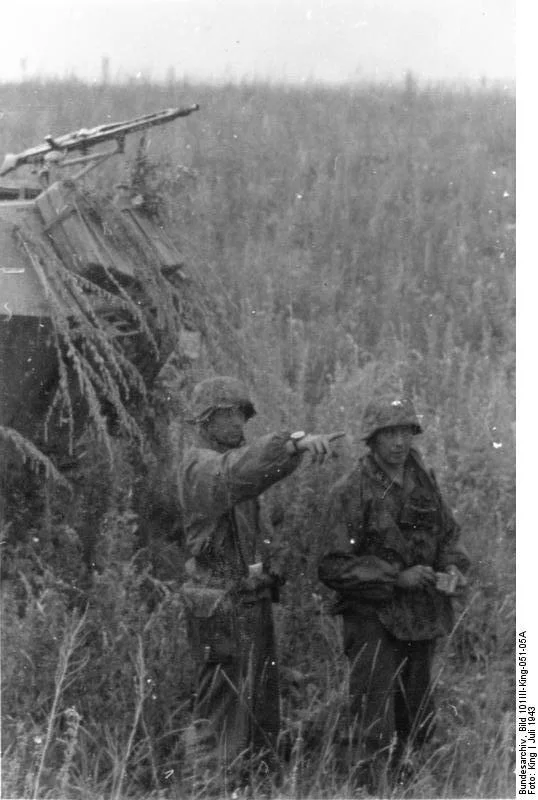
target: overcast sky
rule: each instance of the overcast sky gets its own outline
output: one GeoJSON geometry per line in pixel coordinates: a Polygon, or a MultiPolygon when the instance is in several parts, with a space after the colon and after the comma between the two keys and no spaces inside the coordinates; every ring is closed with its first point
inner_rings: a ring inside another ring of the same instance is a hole
{"type": "Polygon", "coordinates": [[[161,80],[170,73],[195,79],[262,78],[300,82],[310,78],[333,82],[361,78],[399,78],[408,68],[423,79],[513,79],[515,75],[515,0],[69,0],[42,0],[32,2],[12,0],[1,7],[0,80],[11,80],[26,76],[64,76],[70,72],[84,79],[99,79],[104,56],[109,58],[111,78],[140,74],[161,80]]]}

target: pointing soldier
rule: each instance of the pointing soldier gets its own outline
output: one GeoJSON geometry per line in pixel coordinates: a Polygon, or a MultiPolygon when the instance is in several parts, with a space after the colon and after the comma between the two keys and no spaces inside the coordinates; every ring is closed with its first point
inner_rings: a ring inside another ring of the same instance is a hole
{"type": "Polygon", "coordinates": [[[391,396],[377,399],[367,406],[363,421],[363,437],[370,450],[347,475],[337,482],[331,492],[326,536],[332,543],[320,562],[319,578],[338,594],[335,612],[343,615],[345,652],[350,662],[350,706],[356,727],[355,738],[359,743],[359,754],[373,783],[391,744],[397,743],[392,762],[396,763],[407,742],[420,747],[432,731],[431,665],[436,638],[449,633],[453,625],[452,594],[466,584],[463,574],[470,562],[459,540],[459,528],[442,497],[433,473],[427,469],[413,442],[422,429],[410,399],[391,396]]]}
{"type": "Polygon", "coordinates": [[[230,376],[205,379],[193,389],[191,422],[196,426],[198,443],[185,454],[181,470],[180,494],[186,539],[191,558],[186,563],[188,578],[183,587],[189,639],[198,671],[193,719],[185,734],[186,773],[198,788],[222,792],[226,780],[238,780],[238,765],[243,765],[243,777],[256,768],[266,773],[276,767],[276,742],[279,729],[279,690],[271,602],[276,600],[281,579],[270,562],[270,549],[260,530],[258,496],[275,483],[294,472],[307,453],[317,462],[333,453],[333,442],[344,433],[321,435],[283,432],[267,434],[247,445],[244,435],[245,425],[256,411],[244,384],[230,376]]]}

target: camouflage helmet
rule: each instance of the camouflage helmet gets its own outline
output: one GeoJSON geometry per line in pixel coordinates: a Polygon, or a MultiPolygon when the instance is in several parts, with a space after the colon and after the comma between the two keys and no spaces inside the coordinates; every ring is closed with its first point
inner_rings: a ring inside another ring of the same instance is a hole
{"type": "Polygon", "coordinates": [[[247,419],[251,418],[256,412],[248,391],[242,382],[232,377],[222,376],[204,379],[194,387],[191,400],[191,422],[205,422],[215,410],[237,407],[241,408],[245,414],[247,419]]]}
{"type": "Polygon", "coordinates": [[[414,434],[422,433],[422,429],[412,402],[408,398],[391,395],[375,399],[368,404],[364,413],[362,424],[363,428],[362,438],[368,443],[377,432],[386,428],[396,426],[408,426],[412,428],[414,434]]]}

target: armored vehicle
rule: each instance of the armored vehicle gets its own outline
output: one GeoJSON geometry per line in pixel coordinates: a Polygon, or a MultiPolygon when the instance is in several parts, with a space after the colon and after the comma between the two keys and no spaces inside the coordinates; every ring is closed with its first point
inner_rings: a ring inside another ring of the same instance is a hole
{"type": "Polygon", "coordinates": [[[33,443],[42,453],[68,453],[81,429],[89,423],[105,435],[112,428],[136,435],[136,407],[181,339],[190,342],[198,334],[187,313],[181,255],[159,223],[133,202],[127,185],[118,185],[115,199],[107,201],[88,190],[83,176],[112,157],[124,153],[125,137],[191,114],[199,108],[195,105],[186,108],[170,109],[125,122],[107,124],[55,137],[47,136],[44,143],[16,155],[7,155],[0,170],[0,428],[4,441],[33,443]],[[39,183],[29,186],[13,180],[12,173],[22,173],[29,166],[39,183]],[[103,151],[102,143],[113,143],[103,151]]]}

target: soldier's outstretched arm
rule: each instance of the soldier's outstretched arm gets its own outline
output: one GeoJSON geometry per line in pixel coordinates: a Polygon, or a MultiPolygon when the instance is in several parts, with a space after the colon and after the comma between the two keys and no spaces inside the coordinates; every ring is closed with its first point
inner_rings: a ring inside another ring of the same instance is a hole
{"type": "Polygon", "coordinates": [[[297,453],[290,453],[286,446],[289,438],[288,433],[265,435],[244,446],[223,453],[203,448],[196,448],[187,453],[183,466],[180,488],[182,505],[202,509],[204,516],[213,516],[233,507],[236,503],[257,497],[270,486],[294,471],[301,461],[297,453]]]}
{"type": "Polygon", "coordinates": [[[233,507],[236,503],[256,497],[272,485],[293,472],[301,462],[303,454],[308,452],[318,462],[334,451],[333,441],[342,437],[343,433],[324,435],[305,435],[297,442],[287,433],[276,433],[263,436],[249,444],[222,454],[208,449],[196,449],[186,456],[180,488],[182,504],[195,508],[204,509],[204,513],[211,515],[233,507]]]}

